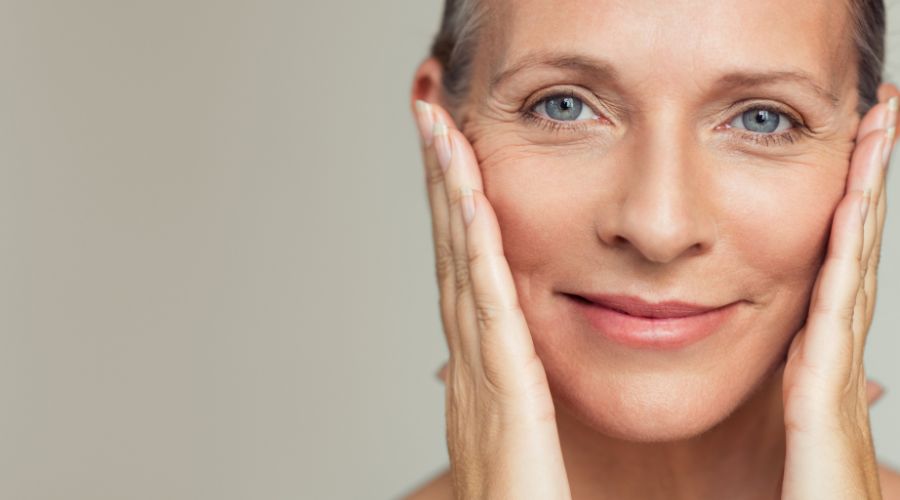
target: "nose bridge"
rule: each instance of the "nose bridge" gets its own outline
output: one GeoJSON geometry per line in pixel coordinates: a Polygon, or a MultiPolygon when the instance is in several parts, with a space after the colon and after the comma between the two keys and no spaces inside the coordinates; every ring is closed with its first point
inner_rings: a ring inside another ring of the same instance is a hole
{"type": "Polygon", "coordinates": [[[624,192],[618,194],[619,210],[600,238],[610,245],[629,243],[648,260],[660,263],[670,262],[685,253],[708,249],[715,239],[714,217],[707,210],[709,193],[704,192],[704,177],[710,170],[702,164],[702,152],[696,136],[696,129],[677,109],[669,108],[635,125],[627,156],[629,164],[623,170],[631,173],[628,181],[620,184],[624,192]]]}

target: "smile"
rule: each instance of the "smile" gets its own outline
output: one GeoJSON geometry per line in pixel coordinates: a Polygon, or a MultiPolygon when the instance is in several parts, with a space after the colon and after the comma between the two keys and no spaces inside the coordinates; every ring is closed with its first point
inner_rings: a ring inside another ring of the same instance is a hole
{"type": "Polygon", "coordinates": [[[631,348],[665,350],[678,349],[694,343],[713,334],[736,313],[738,301],[722,306],[706,306],[674,301],[650,303],[635,297],[615,295],[595,295],[585,296],[570,294],[564,294],[598,334],[607,339],[631,348]]]}

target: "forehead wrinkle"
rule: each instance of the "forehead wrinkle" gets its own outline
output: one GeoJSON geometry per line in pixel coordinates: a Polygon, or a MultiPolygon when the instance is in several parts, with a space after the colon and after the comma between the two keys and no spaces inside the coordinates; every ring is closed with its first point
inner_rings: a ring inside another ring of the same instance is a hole
{"type": "MultiPolygon", "coordinates": [[[[806,72],[814,86],[807,87],[798,79],[779,83],[788,83],[831,106],[846,101],[849,81],[857,73],[847,70],[855,52],[849,30],[847,9],[836,9],[817,0],[799,0],[796,5],[764,0],[765,12],[755,8],[748,11],[752,18],[734,16],[731,2],[714,2],[701,12],[687,8],[698,4],[687,1],[671,2],[663,10],[653,1],[574,0],[546,3],[542,0],[484,0],[492,4],[492,23],[501,23],[485,38],[490,49],[480,61],[481,92],[491,93],[521,71],[534,69],[545,73],[554,69],[589,78],[603,85],[618,85],[614,90],[622,97],[637,94],[637,87],[659,79],[639,80],[622,85],[630,75],[617,58],[629,50],[615,40],[605,40],[618,50],[614,53],[587,52],[597,32],[614,32],[623,26],[641,26],[643,31],[626,30],[626,35],[638,37],[648,53],[661,55],[660,50],[676,50],[675,55],[694,57],[692,64],[703,63],[695,59],[707,59],[707,74],[694,72],[695,86],[711,88],[715,78],[729,71],[749,73],[776,70],[806,72]],[[694,19],[714,21],[720,35],[733,37],[736,30],[747,29],[747,22],[754,26],[765,20],[778,21],[779,33],[796,33],[800,27],[807,34],[801,39],[789,38],[803,44],[795,50],[783,51],[786,38],[779,38],[781,43],[768,47],[777,58],[766,61],[732,57],[710,43],[708,37],[679,37],[680,43],[672,45],[666,42],[665,30],[681,27],[668,18],[686,13],[694,19]],[[566,20],[567,36],[561,38],[552,34],[562,20],[566,20]],[[794,64],[801,61],[815,64],[815,68],[794,64]],[[691,41],[700,44],[689,49],[684,44],[691,41]],[[810,11],[800,17],[794,15],[799,11],[810,11]],[[654,7],[650,12],[644,11],[643,6],[654,7]],[[783,24],[790,30],[780,29],[783,24]]],[[[783,75],[769,74],[755,83],[773,83],[783,75]]],[[[676,63],[677,58],[664,57],[660,64],[676,63]]],[[[630,65],[634,60],[625,58],[622,63],[630,65]]]]}

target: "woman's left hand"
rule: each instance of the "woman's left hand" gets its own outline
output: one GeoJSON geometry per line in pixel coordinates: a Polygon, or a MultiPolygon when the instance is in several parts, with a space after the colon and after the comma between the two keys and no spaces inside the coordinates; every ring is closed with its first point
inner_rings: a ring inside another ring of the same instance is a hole
{"type": "Polygon", "coordinates": [[[866,338],[873,314],[876,290],[876,279],[886,208],[885,172],[894,137],[894,128],[897,118],[897,97],[872,108],[864,117],[857,131],[856,144],[851,157],[846,192],[835,211],[827,253],[813,289],[806,323],[794,338],[789,350],[783,376],[783,396],[786,437],[786,457],[782,488],[782,499],[881,499],[878,470],[870,428],[868,409],[868,394],[863,359],[866,338]]]}

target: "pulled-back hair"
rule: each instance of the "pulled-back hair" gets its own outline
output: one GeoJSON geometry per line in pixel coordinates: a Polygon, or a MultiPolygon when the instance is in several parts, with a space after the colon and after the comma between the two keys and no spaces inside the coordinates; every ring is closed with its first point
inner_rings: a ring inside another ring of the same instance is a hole
{"type": "MultiPolygon", "coordinates": [[[[430,52],[443,66],[443,91],[450,107],[455,108],[462,103],[470,89],[472,65],[478,40],[478,31],[486,15],[486,0],[445,0],[440,30],[435,37],[430,52]]],[[[882,80],[882,72],[884,67],[886,16],[884,0],[847,0],[850,16],[853,39],[857,54],[859,104],[857,110],[861,116],[877,103],[877,90],[882,80]]]]}

